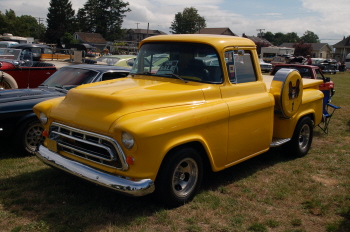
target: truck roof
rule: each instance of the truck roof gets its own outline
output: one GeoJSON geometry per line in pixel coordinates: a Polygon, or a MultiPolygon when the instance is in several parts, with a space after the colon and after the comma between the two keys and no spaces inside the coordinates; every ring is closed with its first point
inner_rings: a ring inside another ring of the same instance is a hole
{"type": "Polygon", "coordinates": [[[145,39],[140,42],[140,48],[144,43],[151,42],[180,42],[203,43],[214,46],[218,49],[223,49],[227,47],[237,46],[248,47],[256,47],[255,43],[249,39],[236,36],[221,35],[201,34],[177,34],[173,35],[164,35],[152,36],[145,39]]]}

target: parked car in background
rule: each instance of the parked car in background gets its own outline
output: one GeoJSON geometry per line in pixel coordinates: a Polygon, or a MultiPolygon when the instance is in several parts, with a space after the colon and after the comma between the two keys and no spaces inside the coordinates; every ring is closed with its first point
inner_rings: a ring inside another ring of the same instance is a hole
{"type": "Polygon", "coordinates": [[[350,53],[348,54],[347,55],[345,61],[345,65],[346,69],[350,69],[350,53]]]}
{"type": "Polygon", "coordinates": [[[0,89],[23,88],[34,88],[39,85],[54,73],[55,73],[57,69],[54,64],[38,61],[33,61],[31,52],[25,50],[9,48],[0,48],[0,89]]]}
{"type": "Polygon", "coordinates": [[[13,45],[20,44],[18,42],[12,41],[0,41],[0,48],[5,48],[9,47],[13,45]]]}
{"type": "Polygon", "coordinates": [[[260,67],[262,72],[270,72],[272,69],[272,64],[264,62],[263,59],[259,59],[260,63],[260,67]]]}
{"type": "Polygon", "coordinates": [[[102,56],[96,59],[97,63],[97,64],[110,65],[125,67],[132,67],[136,58],[136,55],[105,55],[107,56],[102,56]]]}
{"type": "Polygon", "coordinates": [[[337,74],[335,73],[339,72],[339,68],[337,64],[338,62],[334,59],[328,59],[316,58],[312,58],[312,65],[320,67],[320,68],[323,72],[324,73],[337,74]]]}
{"type": "Polygon", "coordinates": [[[25,51],[31,52],[33,57],[33,61],[40,61],[41,54],[53,54],[53,52],[52,48],[46,45],[38,44],[18,44],[10,46],[10,48],[19,49],[21,49],[25,51]]]}
{"type": "Polygon", "coordinates": [[[36,147],[43,139],[41,134],[43,129],[41,124],[38,119],[33,113],[32,108],[34,105],[42,101],[62,96],[65,96],[68,90],[82,84],[114,79],[127,76],[130,70],[130,68],[111,66],[94,65],[82,64],[62,67],[48,79],[41,84],[38,88],[30,89],[22,89],[4,90],[0,91],[0,137],[11,137],[15,148],[21,153],[33,154],[36,147]]]}

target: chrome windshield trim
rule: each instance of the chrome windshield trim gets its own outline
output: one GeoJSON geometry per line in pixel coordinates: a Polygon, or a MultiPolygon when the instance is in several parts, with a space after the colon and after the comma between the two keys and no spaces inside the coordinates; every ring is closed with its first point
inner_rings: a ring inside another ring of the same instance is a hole
{"type": "Polygon", "coordinates": [[[77,176],[95,184],[109,188],[113,190],[122,194],[133,196],[141,196],[149,194],[153,192],[155,188],[154,183],[151,179],[146,179],[132,180],[122,176],[114,175],[104,172],[98,170],[78,162],[71,160],[56,153],[51,151],[42,145],[40,145],[36,151],[36,155],[41,161],[50,166],[64,171],[70,174],[77,176]]]}

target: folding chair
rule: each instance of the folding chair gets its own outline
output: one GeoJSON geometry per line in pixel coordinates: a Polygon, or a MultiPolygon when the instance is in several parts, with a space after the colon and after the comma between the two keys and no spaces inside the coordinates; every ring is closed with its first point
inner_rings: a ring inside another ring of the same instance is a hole
{"type": "Polygon", "coordinates": [[[324,95],[323,104],[323,121],[317,126],[326,134],[328,134],[328,127],[331,119],[335,111],[336,110],[342,108],[329,103],[330,101],[330,90],[320,90],[322,91],[324,95]]]}

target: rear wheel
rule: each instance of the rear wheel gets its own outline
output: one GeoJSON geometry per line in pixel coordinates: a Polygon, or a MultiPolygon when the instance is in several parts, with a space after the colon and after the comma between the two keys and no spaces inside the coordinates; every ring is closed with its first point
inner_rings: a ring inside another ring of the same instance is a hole
{"type": "Polygon", "coordinates": [[[166,205],[172,207],[180,206],[192,200],[199,188],[202,179],[203,173],[203,166],[202,159],[198,151],[191,147],[182,147],[175,150],[168,154],[163,163],[158,174],[157,179],[155,185],[156,189],[155,193],[157,197],[157,199],[166,205]]]}
{"type": "Polygon", "coordinates": [[[303,117],[298,122],[296,127],[292,138],[288,145],[289,153],[294,156],[297,157],[302,157],[306,155],[310,149],[313,137],[313,122],[310,117],[303,117]]]}

